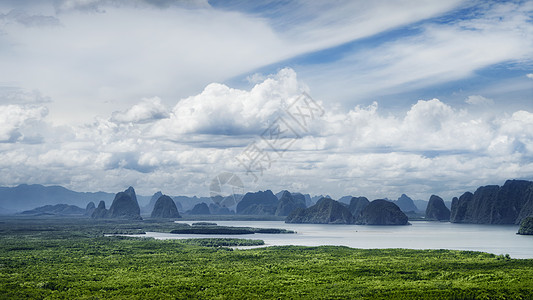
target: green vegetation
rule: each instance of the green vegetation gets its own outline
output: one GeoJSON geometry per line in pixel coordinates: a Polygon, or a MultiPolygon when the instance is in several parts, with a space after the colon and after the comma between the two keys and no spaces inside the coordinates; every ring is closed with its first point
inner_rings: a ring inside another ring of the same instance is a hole
{"type": "Polygon", "coordinates": [[[523,220],[522,221],[519,229],[518,234],[527,235],[533,235],[533,216],[529,216],[531,217],[528,217],[523,220]]]}
{"type": "Polygon", "coordinates": [[[118,222],[44,218],[40,220],[0,219],[0,299],[105,299],[109,298],[130,299],[173,299],[177,298],[256,299],[272,298],[353,299],[417,299],[531,299],[533,295],[533,260],[522,260],[470,251],[384,249],[363,250],[344,247],[302,247],[290,246],[237,250],[219,246],[257,243],[257,241],[230,239],[182,240],[161,240],[125,237],[104,237],[102,233],[118,229],[151,231],[155,228],[174,229],[174,223],[118,222]]]}
{"type": "Polygon", "coordinates": [[[265,244],[263,240],[242,239],[220,238],[199,238],[197,239],[181,239],[180,242],[185,244],[201,246],[208,247],[226,247],[247,246],[259,246],[265,244]]]}
{"type": "Polygon", "coordinates": [[[285,221],[286,216],[262,215],[182,215],[182,218],[178,219],[181,221],[197,221],[201,220],[206,221],[285,221]]]}
{"type": "Polygon", "coordinates": [[[193,225],[191,226],[217,226],[217,223],[209,222],[196,222],[191,224],[193,225]]]}
{"type": "Polygon", "coordinates": [[[197,225],[192,227],[188,226],[183,226],[177,229],[171,230],[170,233],[177,234],[232,234],[236,235],[245,234],[263,233],[274,234],[281,234],[294,233],[294,231],[284,229],[270,228],[264,228],[242,227],[223,226],[213,225],[197,225]]]}

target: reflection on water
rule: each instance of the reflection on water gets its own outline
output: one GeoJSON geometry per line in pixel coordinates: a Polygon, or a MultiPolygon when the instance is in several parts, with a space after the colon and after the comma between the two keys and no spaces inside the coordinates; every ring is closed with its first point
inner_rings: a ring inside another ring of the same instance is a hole
{"type": "MultiPolygon", "coordinates": [[[[204,235],[176,234],[149,232],[144,237],[153,237],[157,239],[206,238],[220,237],[260,239],[265,241],[266,246],[287,245],[317,246],[324,245],[339,245],[357,248],[397,248],[420,249],[448,249],[482,251],[497,254],[508,254],[514,258],[533,258],[533,236],[527,236],[517,235],[518,226],[512,225],[492,225],[458,224],[435,222],[413,221],[411,226],[379,226],[345,225],[297,224],[287,224],[281,221],[216,221],[217,225],[228,226],[244,226],[266,228],[283,228],[296,231],[296,234],[256,234],[232,236],[228,235],[204,235]]],[[[185,223],[191,224],[196,221],[178,222],[185,223]]]]}

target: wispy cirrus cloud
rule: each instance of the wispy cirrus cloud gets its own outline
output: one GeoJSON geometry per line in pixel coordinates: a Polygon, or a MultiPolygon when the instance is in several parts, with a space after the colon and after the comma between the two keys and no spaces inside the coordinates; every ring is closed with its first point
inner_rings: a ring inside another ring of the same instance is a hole
{"type": "Polygon", "coordinates": [[[340,60],[316,66],[303,66],[300,75],[313,87],[320,89],[319,94],[324,95],[333,89],[333,96],[336,100],[350,103],[391,94],[396,94],[467,78],[483,68],[502,63],[524,63],[525,68],[532,60],[533,38],[533,25],[530,14],[532,2],[521,3],[506,2],[488,4],[481,14],[472,14],[464,13],[455,20],[443,23],[439,22],[429,22],[418,25],[404,35],[400,34],[386,41],[370,47],[363,44],[363,49],[347,54],[340,60]],[[329,82],[323,86],[321,82],[329,82]]]}
{"type": "Polygon", "coordinates": [[[299,55],[338,45],[346,42],[444,13],[459,5],[459,0],[436,3],[432,1],[408,1],[404,3],[392,3],[385,1],[341,1],[332,6],[310,2],[296,2],[283,5],[276,3],[269,5],[276,13],[241,10],[224,3],[219,6],[202,1],[47,1],[41,2],[8,2],[0,6],[0,12],[6,15],[35,16],[60,21],[61,27],[37,26],[30,29],[20,22],[6,23],[0,28],[5,34],[0,37],[0,42],[6,46],[0,53],[0,62],[6,72],[0,73],[0,82],[9,82],[20,88],[38,91],[54,100],[49,106],[51,119],[63,124],[90,120],[96,115],[104,116],[113,111],[122,111],[137,99],[158,96],[166,104],[197,93],[212,82],[221,82],[264,66],[287,60],[299,55]]]}

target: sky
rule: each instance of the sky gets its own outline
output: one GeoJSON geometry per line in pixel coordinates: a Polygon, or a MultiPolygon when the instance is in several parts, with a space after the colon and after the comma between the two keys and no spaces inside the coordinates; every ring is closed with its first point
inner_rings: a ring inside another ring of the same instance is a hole
{"type": "MultiPolygon", "coordinates": [[[[414,199],[428,200],[433,193],[447,200],[483,185],[504,183],[507,178],[533,180],[533,1],[437,1],[411,0],[389,1],[331,1],[79,0],[5,0],[0,2],[0,187],[27,184],[60,185],[78,191],[118,192],[132,185],[140,195],[150,195],[157,191],[172,195],[210,196],[213,181],[230,174],[240,179],[243,191],[287,190],[337,198],[346,195],[396,199],[404,192],[414,199]]],[[[224,192],[233,186],[222,182],[224,192]]]]}

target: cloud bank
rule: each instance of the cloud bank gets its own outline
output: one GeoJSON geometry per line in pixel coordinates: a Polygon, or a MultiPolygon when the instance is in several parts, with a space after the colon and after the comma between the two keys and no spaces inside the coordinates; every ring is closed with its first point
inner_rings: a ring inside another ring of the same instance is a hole
{"type": "MultiPolygon", "coordinates": [[[[477,115],[464,108],[458,109],[437,99],[419,100],[407,110],[394,115],[381,113],[378,103],[367,106],[357,106],[347,111],[316,101],[325,108],[325,115],[313,121],[307,132],[294,142],[284,156],[273,161],[255,183],[236,159],[249,145],[258,140],[261,133],[285,112],[286,106],[309,88],[298,79],[295,70],[283,69],[248,90],[235,89],[222,84],[210,84],[201,93],[181,100],[168,110],[157,98],[144,99],[126,110],[98,120],[91,124],[73,127],[57,127],[48,123],[39,143],[24,143],[28,123],[46,120],[46,107],[12,106],[2,108],[4,124],[0,136],[3,142],[0,158],[3,182],[10,185],[28,182],[63,184],[78,190],[100,190],[113,191],[132,184],[142,193],[148,194],[160,190],[175,194],[194,194],[207,195],[210,180],[221,172],[233,172],[241,177],[249,190],[264,189],[289,189],[338,197],[347,194],[375,197],[396,197],[403,192],[425,200],[432,192],[449,197],[482,184],[499,183],[508,178],[531,178],[533,167],[533,112],[521,110],[509,115],[477,115]]],[[[484,99],[477,94],[468,99],[484,99]]]]}

